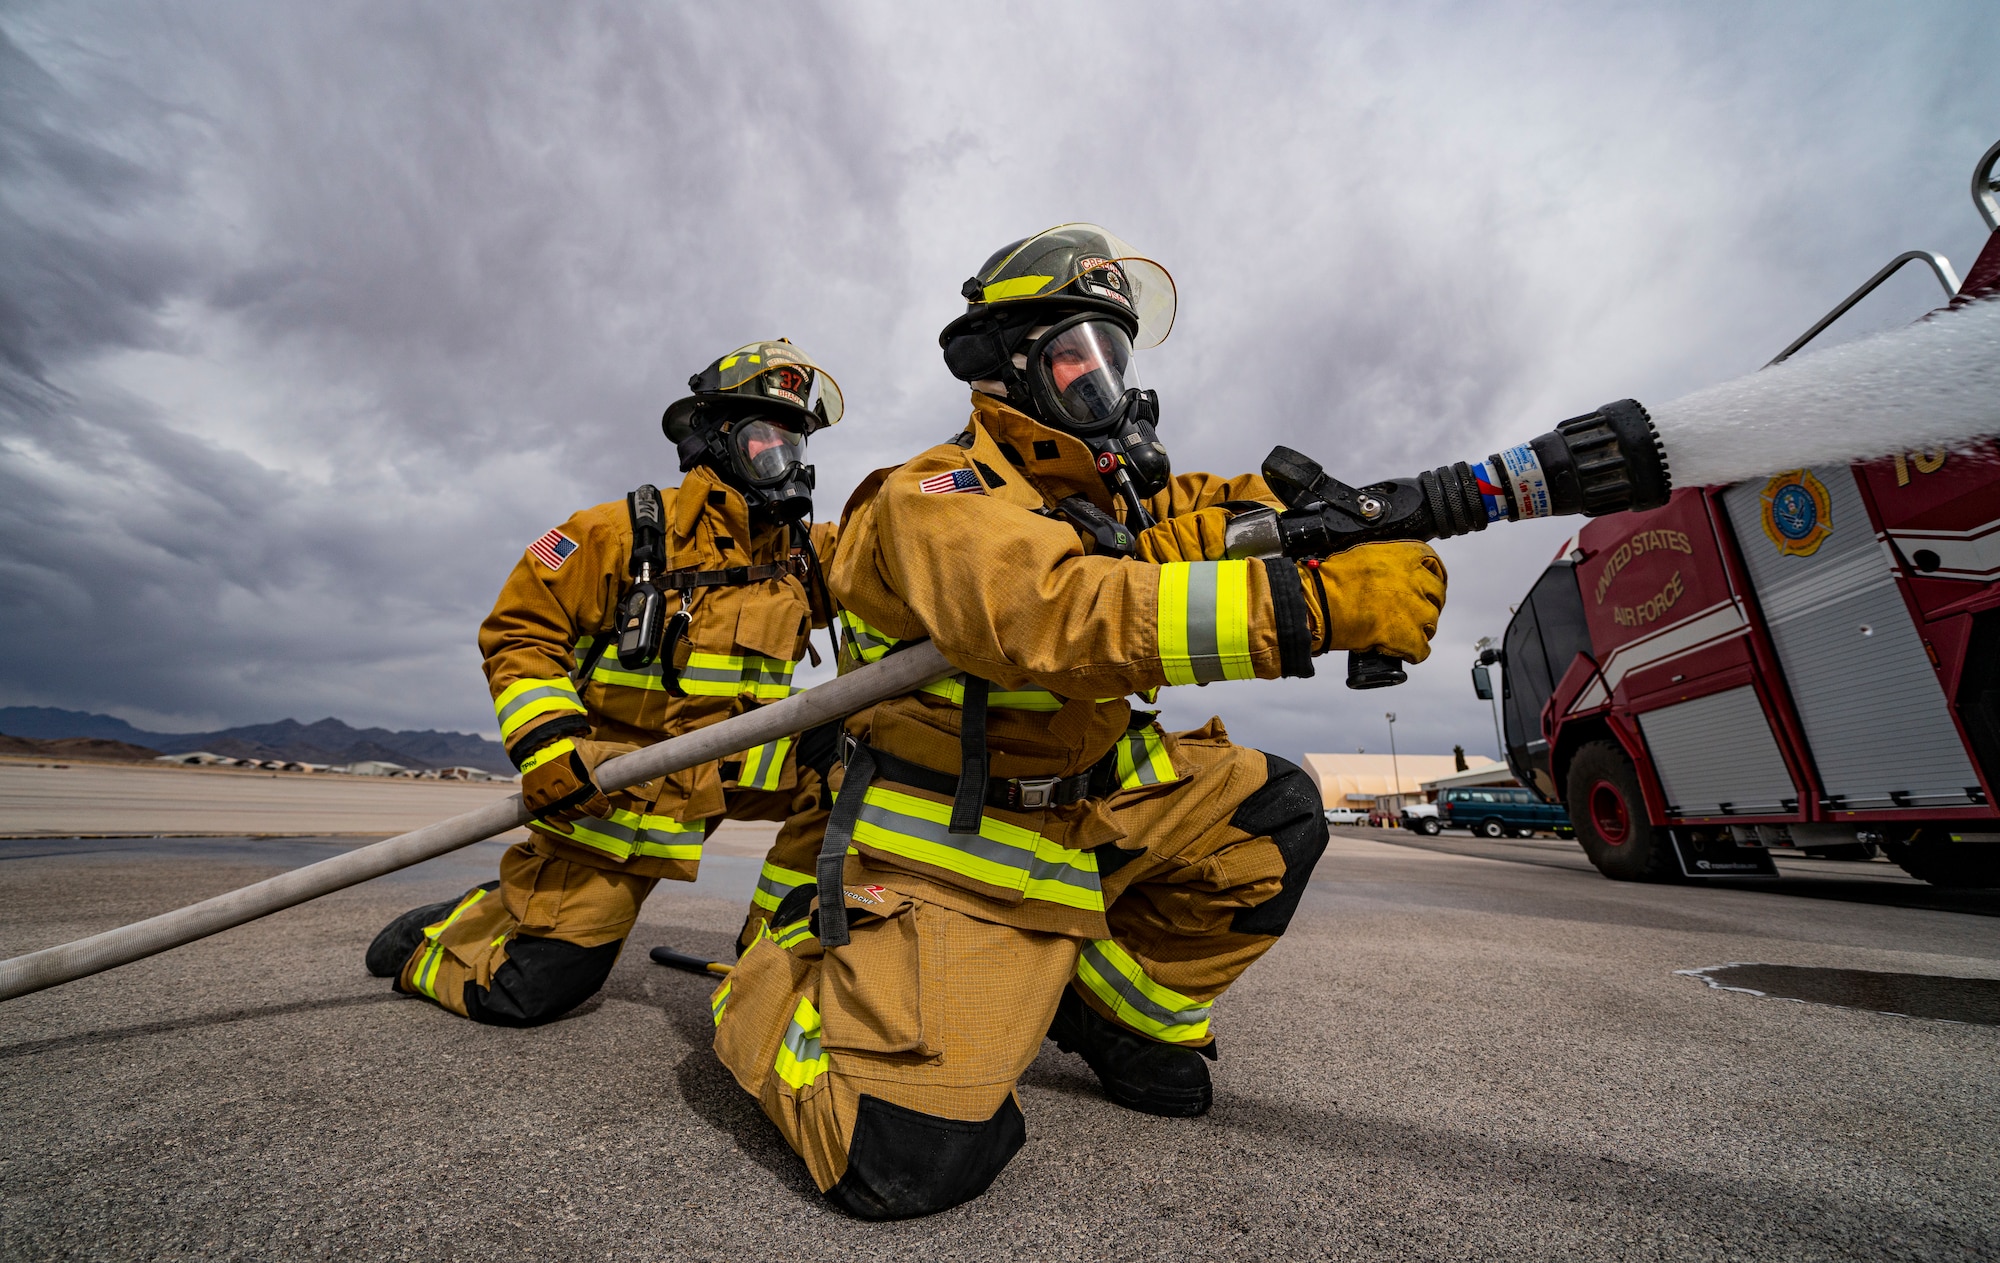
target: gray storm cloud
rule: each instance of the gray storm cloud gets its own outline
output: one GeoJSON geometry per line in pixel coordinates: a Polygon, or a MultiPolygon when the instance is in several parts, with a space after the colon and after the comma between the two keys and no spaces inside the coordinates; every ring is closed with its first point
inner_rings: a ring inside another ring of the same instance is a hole
{"type": "MultiPolygon", "coordinates": [[[[490,729],[472,632],[521,546],[576,508],[676,474],[656,418],[693,369],[751,337],[791,335],[842,379],[850,418],[814,446],[826,515],[869,468],[901,459],[957,429],[965,407],[934,346],[963,278],[1000,243],[1071,217],[1106,222],[1174,270],[1182,303],[1174,337],[1141,360],[1178,467],[1241,471],[1283,440],[1357,481],[1477,454],[1616,396],[1669,397],[1753,369],[1893,252],[1924,245],[1968,262],[1979,236],[1962,185],[1988,134],[2000,21],[1989,7],[1264,6],[1024,5],[995,18],[901,6],[758,6],[139,5],[15,4],[0,18],[0,702],[109,711],[160,729],[336,714],[355,723],[490,729]]],[[[1385,748],[1381,711],[1397,710],[1402,749],[1491,751],[1491,722],[1463,679],[1471,641],[1496,632],[1566,530],[1501,530],[1446,546],[1453,591],[1433,660],[1396,694],[1346,695],[1335,662],[1314,682],[1169,691],[1170,720],[1223,714],[1238,737],[1279,750],[1385,748]]],[[[1856,330],[1910,319],[1933,301],[1914,280],[1860,311],[1856,330]]]]}

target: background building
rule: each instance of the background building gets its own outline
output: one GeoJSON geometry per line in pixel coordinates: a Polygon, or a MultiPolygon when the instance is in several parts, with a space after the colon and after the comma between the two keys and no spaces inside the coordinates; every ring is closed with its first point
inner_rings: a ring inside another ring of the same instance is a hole
{"type": "MultiPolygon", "coordinates": [[[[1379,810],[1393,815],[1406,802],[1425,801],[1424,785],[1457,773],[1456,761],[1453,755],[1304,754],[1301,765],[1319,788],[1325,806],[1379,810]]],[[[1474,774],[1491,766],[1505,776],[1505,766],[1483,756],[1467,756],[1468,766],[1474,774]]]]}

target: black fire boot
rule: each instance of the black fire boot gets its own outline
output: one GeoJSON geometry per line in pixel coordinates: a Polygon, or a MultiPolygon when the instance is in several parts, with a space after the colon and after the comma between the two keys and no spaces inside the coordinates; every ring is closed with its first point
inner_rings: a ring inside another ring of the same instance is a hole
{"type": "Polygon", "coordinates": [[[1048,1033],[1062,1051],[1081,1055],[1097,1076],[1109,1100],[1139,1112],[1168,1117],[1192,1117],[1206,1113],[1212,1104],[1212,1085],[1205,1058],[1213,1059],[1212,1047],[1200,1051],[1146,1039],[1106,1019],[1083,1001],[1074,989],[1066,989],[1048,1033]]]}
{"type": "MultiPolygon", "coordinates": [[[[445,918],[465,895],[416,908],[401,914],[380,931],[368,947],[365,957],[365,966],[372,976],[384,978],[397,977],[422,940],[424,928],[445,918]]],[[[495,880],[480,887],[489,891],[497,889],[499,882],[495,880]]]]}

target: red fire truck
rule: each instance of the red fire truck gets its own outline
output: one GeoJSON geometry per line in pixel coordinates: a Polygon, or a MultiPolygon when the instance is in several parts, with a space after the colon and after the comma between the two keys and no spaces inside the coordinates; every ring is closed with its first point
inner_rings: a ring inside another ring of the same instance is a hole
{"type": "MultiPolygon", "coordinates": [[[[1502,664],[1507,761],[1521,782],[1567,807],[1584,850],[1603,874],[1623,881],[1774,874],[1772,847],[1858,858],[1877,846],[1912,875],[1941,886],[2000,886],[2000,482],[2000,440],[1967,452],[1909,452],[1862,464],[1803,469],[1736,485],[1681,488],[1662,509],[1595,518],[1561,549],[1474,673],[1480,696],[1491,696],[1485,664],[1502,664]]],[[[1992,235],[1960,286],[1941,257],[1915,250],[1898,258],[1778,357],[1797,350],[1905,262],[1929,263],[1955,305],[2000,295],[2000,143],[1975,169],[1974,198],[1992,235]]]]}

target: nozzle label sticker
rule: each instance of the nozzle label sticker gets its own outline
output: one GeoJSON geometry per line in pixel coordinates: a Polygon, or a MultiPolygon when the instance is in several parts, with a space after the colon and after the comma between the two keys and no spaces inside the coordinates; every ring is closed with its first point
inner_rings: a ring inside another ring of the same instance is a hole
{"type": "Polygon", "coordinates": [[[1503,450],[1499,457],[1514,494],[1515,502],[1521,519],[1553,516],[1547,478],[1531,445],[1523,444],[1503,450]]]}
{"type": "Polygon", "coordinates": [[[1470,466],[1481,497],[1488,523],[1500,521],[1506,518],[1505,492],[1499,484],[1497,474],[1490,470],[1485,462],[1477,462],[1470,466]]]}

